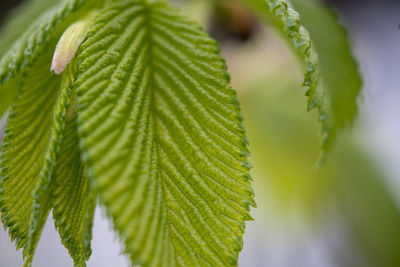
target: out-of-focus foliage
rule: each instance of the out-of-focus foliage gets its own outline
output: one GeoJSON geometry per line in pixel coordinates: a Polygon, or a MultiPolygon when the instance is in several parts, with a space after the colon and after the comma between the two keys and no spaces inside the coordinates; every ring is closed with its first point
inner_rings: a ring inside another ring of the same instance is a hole
{"type": "Polygon", "coordinates": [[[294,7],[299,13],[303,24],[309,32],[311,39],[319,57],[321,74],[323,78],[323,85],[329,90],[331,107],[334,114],[334,123],[340,127],[351,126],[357,114],[357,100],[362,84],[361,78],[356,61],[353,57],[351,50],[349,38],[346,29],[341,25],[339,20],[333,9],[332,10],[326,1],[318,0],[290,0],[294,7]]]}

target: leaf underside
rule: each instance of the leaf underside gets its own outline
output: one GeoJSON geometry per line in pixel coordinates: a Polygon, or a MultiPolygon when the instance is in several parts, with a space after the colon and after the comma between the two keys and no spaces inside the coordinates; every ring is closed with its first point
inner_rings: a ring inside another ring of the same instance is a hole
{"type": "Polygon", "coordinates": [[[195,24],[180,15],[175,9],[164,3],[132,0],[128,1],[111,1],[98,16],[81,47],[78,57],[79,71],[77,82],[79,129],[83,159],[87,165],[87,172],[94,189],[98,194],[125,245],[125,252],[131,256],[132,263],[144,266],[214,266],[236,265],[241,246],[245,220],[249,219],[249,205],[255,205],[250,183],[247,145],[235,91],[229,85],[229,78],[224,61],[220,58],[218,45],[195,24]]]}

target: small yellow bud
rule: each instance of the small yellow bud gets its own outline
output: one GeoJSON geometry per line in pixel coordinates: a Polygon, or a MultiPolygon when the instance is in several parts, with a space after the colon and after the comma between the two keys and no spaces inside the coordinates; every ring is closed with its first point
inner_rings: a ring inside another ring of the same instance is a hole
{"type": "Polygon", "coordinates": [[[94,15],[93,16],[93,12],[88,18],[84,20],[78,21],[67,28],[61,37],[57,45],[54,53],[52,62],[51,67],[51,71],[58,75],[62,73],[65,69],[67,65],[71,62],[75,55],[78,49],[86,37],[94,15]]]}

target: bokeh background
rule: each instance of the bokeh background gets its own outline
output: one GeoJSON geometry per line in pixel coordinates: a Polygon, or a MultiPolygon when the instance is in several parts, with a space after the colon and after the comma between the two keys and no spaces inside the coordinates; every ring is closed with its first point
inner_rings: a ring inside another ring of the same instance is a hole
{"type": "MultiPolygon", "coordinates": [[[[364,83],[364,90],[359,102],[359,118],[353,129],[342,134],[324,166],[318,169],[314,168],[319,148],[319,130],[314,112],[306,113],[301,65],[286,43],[274,29],[260,22],[245,9],[228,0],[219,6],[210,0],[174,0],[188,15],[198,20],[209,33],[221,43],[222,52],[227,61],[232,78],[232,84],[238,91],[251,144],[254,184],[258,208],[252,211],[255,221],[248,222],[243,251],[240,256],[240,266],[247,267],[396,267],[400,266],[400,82],[400,1],[332,0],[328,4],[334,6],[340,17],[340,22],[348,28],[354,52],[358,60],[364,83]]],[[[128,267],[127,259],[119,254],[121,249],[101,208],[97,209],[95,218],[92,259],[88,262],[88,267],[128,267]]],[[[73,266],[66,250],[62,246],[50,217],[37,250],[34,267],[73,266]]],[[[21,253],[10,243],[7,233],[0,229],[0,267],[22,266],[21,253]]],[[[0,23],[4,21],[12,8],[22,2],[15,0],[0,0],[0,23]]]]}

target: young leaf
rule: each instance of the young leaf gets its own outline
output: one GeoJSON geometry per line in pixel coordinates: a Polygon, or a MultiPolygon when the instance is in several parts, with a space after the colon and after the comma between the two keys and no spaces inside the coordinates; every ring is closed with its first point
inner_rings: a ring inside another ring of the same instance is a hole
{"type": "Polygon", "coordinates": [[[58,75],[62,73],[74,57],[81,44],[85,39],[93,18],[96,13],[92,12],[84,19],[79,20],[68,27],[61,37],[57,44],[54,54],[51,67],[51,71],[58,75]]]}
{"type": "Polygon", "coordinates": [[[352,124],[357,110],[357,97],[361,87],[360,76],[357,70],[355,62],[349,50],[348,40],[343,29],[337,22],[332,12],[317,1],[295,0],[296,7],[300,7],[302,20],[297,12],[289,6],[288,0],[253,0],[244,2],[251,5],[258,13],[262,17],[269,21],[289,39],[297,53],[304,60],[306,68],[305,79],[303,85],[309,88],[306,94],[308,98],[308,109],[319,108],[319,119],[322,124],[322,154],[329,151],[335,139],[338,130],[352,124]],[[321,22],[325,27],[321,27],[321,22]]]}
{"type": "Polygon", "coordinates": [[[93,218],[96,202],[89,189],[89,181],[85,175],[85,165],[80,161],[79,141],[76,116],[72,107],[67,116],[64,138],[61,145],[60,155],[55,170],[52,187],[53,192],[52,197],[53,217],[57,228],[60,234],[62,242],[69,252],[74,261],[75,266],[85,266],[85,263],[89,258],[91,254],[91,245],[90,247],[92,232],[93,218]]]}
{"type": "Polygon", "coordinates": [[[229,76],[224,62],[219,55],[218,45],[195,24],[181,15],[169,5],[158,1],[132,0],[128,1],[110,1],[97,17],[78,53],[79,72],[77,82],[79,129],[81,139],[82,157],[87,165],[87,173],[113,221],[114,225],[125,245],[125,252],[131,256],[132,263],[144,266],[218,266],[237,265],[238,253],[241,249],[245,220],[250,219],[249,206],[254,204],[248,169],[246,141],[235,91],[229,86],[229,76]]]}

